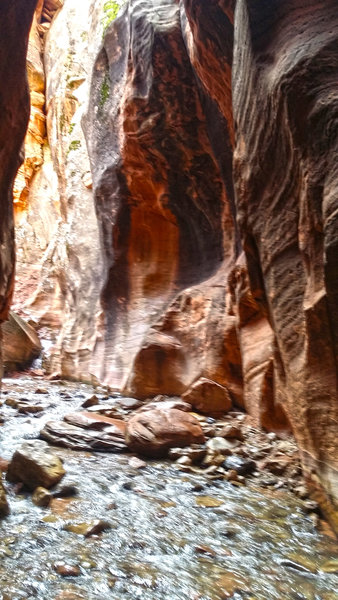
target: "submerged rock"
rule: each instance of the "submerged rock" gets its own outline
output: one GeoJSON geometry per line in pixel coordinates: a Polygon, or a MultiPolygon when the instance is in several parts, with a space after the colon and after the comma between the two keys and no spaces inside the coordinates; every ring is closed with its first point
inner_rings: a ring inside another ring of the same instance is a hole
{"type": "MultiPolygon", "coordinates": [[[[9,506],[8,504],[5,490],[1,480],[0,481],[0,518],[5,516],[9,514],[9,506]]],[[[1,476],[1,471],[0,474],[1,476]]]]}
{"type": "Polygon", "coordinates": [[[100,520],[98,519],[91,522],[70,523],[65,526],[65,530],[74,533],[78,535],[84,535],[85,537],[89,537],[93,535],[96,535],[111,528],[111,525],[106,521],[100,520]]]}
{"type": "Polygon", "coordinates": [[[61,484],[56,487],[57,488],[53,490],[52,495],[53,498],[67,498],[77,496],[78,492],[76,485],[70,483],[68,484],[61,484]]]}
{"type": "Polygon", "coordinates": [[[32,501],[36,506],[41,507],[47,507],[49,504],[53,496],[52,495],[46,488],[40,486],[35,489],[33,494],[32,497],[32,501]]]}
{"type": "Polygon", "coordinates": [[[7,480],[11,482],[23,482],[29,489],[33,490],[40,486],[49,488],[56,484],[61,480],[65,473],[61,460],[53,453],[45,442],[38,440],[32,440],[24,443],[15,452],[9,465],[7,473],[7,480]]]}
{"type": "Polygon", "coordinates": [[[205,440],[201,427],[197,419],[187,412],[173,408],[166,409],[159,403],[148,408],[144,407],[133,415],[127,423],[126,434],[126,442],[128,447],[131,451],[152,457],[156,457],[165,456],[170,448],[187,446],[194,443],[203,443],[205,440]]]}

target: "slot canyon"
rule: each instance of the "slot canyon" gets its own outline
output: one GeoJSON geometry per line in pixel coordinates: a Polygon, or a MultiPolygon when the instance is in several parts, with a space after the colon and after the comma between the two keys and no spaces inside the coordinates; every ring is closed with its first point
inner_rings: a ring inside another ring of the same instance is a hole
{"type": "Polygon", "coordinates": [[[0,340],[2,389],[0,403],[0,600],[94,600],[140,598],[147,600],[335,600],[338,581],[338,132],[338,0],[3,0],[0,5],[0,340]]]}

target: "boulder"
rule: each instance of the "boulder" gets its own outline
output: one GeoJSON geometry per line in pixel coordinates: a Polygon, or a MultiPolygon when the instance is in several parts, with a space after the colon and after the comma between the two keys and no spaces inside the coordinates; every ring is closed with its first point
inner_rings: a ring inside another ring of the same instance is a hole
{"type": "Polygon", "coordinates": [[[232,404],[231,398],[227,388],[213,381],[206,378],[199,378],[182,396],[182,398],[189,403],[197,410],[203,413],[209,414],[220,414],[228,412],[231,408],[232,404]]]}
{"type": "Polygon", "coordinates": [[[169,449],[173,447],[182,447],[190,445],[194,443],[203,443],[205,439],[200,425],[197,419],[188,413],[174,408],[166,409],[162,408],[161,403],[156,406],[152,406],[147,410],[143,410],[134,414],[128,421],[126,431],[126,442],[129,449],[134,452],[151,457],[159,457],[167,455],[169,449]]]}
{"type": "Polygon", "coordinates": [[[40,354],[42,347],[39,339],[34,329],[20,317],[12,311],[10,311],[8,320],[2,324],[3,346],[3,357],[4,367],[6,371],[20,370],[29,366],[40,354]]]}
{"type": "Polygon", "coordinates": [[[50,450],[46,442],[38,440],[30,440],[22,444],[15,452],[9,465],[7,473],[7,480],[11,482],[23,482],[31,491],[40,486],[49,489],[61,480],[65,473],[61,460],[50,450]]]}

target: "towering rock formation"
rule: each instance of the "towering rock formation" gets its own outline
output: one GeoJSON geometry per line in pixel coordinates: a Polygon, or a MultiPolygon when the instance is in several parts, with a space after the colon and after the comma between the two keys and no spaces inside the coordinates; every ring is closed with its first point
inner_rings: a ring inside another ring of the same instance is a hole
{"type": "Polygon", "coordinates": [[[13,288],[14,262],[14,232],[12,198],[12,192],[14,179],[22,158],[20,153],[29,117],[29,98],[26,74],[26,58],[28,34],[37,0],[2,0],[0,7],[0,153],[0,209],[1,213],[0,228],[0,322],[6,319],[13,288]]]}
{"type": "MultiPolygon", "coordinates": [[[[92,169],[94,195],[104,252],[105,283],[102,292],[104,335],[96,350],[95,362],[100,365],[99,379],[144,398],[160,393],[180,394],[203,375],[224,384],[229,369],[224,360],[225,338],[237,341],[233,329],[233,318],[228,318],[225,295],[226,280],[234,255],[234,228],[229,199],[233,200],[231,173],[231,146],[212,144],[209,132],[215,125],[230,140],[227,124],[214,100],[199,91],[182,30],[180,8],[178,2],[159,2],[155,11],[152,2],[130,2],[117,21],[108,29],[94,66],[89,107],[85,128],[92,169]],[[219,333],[214,323],[219,318],[219,333]]],[[[231,114],[230,70],[228,66],[227,103],[231,114]]],[[[233,379],[240,379],[240,368],[237,362],[233,379]]],[[[222,387],[223,398],[228,392],[222,387]]],[[[186,21],[184,31],[189,35],[186,21]]]]}
{"type": "Polygon", "coordinates": [[[338,413],[337,390],[338,324],[338,269],[337,129],[338,107],[337,75],[338,71],[338,1],[331,0],[326,3],[310,0],[305,5],[297,0],[255,2],[248,0],[237,0],[233,74],[234,114],[236,129],[236,144],[234,166],[238,221],[246,254],[252,292],[267,313],[275,334],[277,368],[275,374],[277,387],[285,392],[287,411],[302,453],[303,463],[311,481],[323,486],[338,506],[338,413]]]}

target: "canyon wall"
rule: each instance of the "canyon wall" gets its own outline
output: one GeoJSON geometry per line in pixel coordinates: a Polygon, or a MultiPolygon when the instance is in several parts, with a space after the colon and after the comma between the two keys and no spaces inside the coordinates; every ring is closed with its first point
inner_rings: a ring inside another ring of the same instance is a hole
{"type": "Polygon", "coordinates": [[[17,184],[18,260],[17,310],[34,321],[41,334],[52,344],[47,370],[69,378],[98,381],[143,399],[161,394],[182,395],[201,411],[213,414],[235,405],[244,407],[257,423],[272,431],[292,427],[300,447],[307,476],[314,487],[324,491],[333,522],[338,501],[337,427],[337,210],[336,201],[337,111],[337,0],[322,2],[310,0],[306,9],[299,0],[253,2],[249,0],[159,0],[129,0],[116,18],[118,2],[86,0],[79,9],[76,0],[65,0],[51,8],[51,1],[40,3],[32,32],[29,68],[33,105],[30,134],[36,133],[17,184]]]}
{"type": "Polygon", "coordinates": [[[4,0],[0,6],[0,163],[0,208],[1,212],[0,229],[0,323],[7,318],[9,306],[13,290],[15,254],[14,245],[14,228],[12,198],[14,178],[22,159],[21,149],[29,117],[29,93],[26,74],[26,56],[29,31],[37,0],[4,0]]]}
{"type": "Polygon", "coordinates": [[[264,308],[274,329],[278,366],[278,388],[284,389],[288,415],[301,450],[303,464],[311,482],[325,488],[331,497],[338,503],[338,404],[337,400],[338,280],[337,259],[338,255],[337,136],[338,101],[337,75],[338,71],[338,2],[331,0],[325,3],[311,0],[305,6],[297,0],[263,2],[258,4],[249,0],[237,0],[233,74],[233,101],[236,130],[236,145],[234,157],[234,179],[236,190],[237,215],[247,262],[253,296],[264,308]]]}

